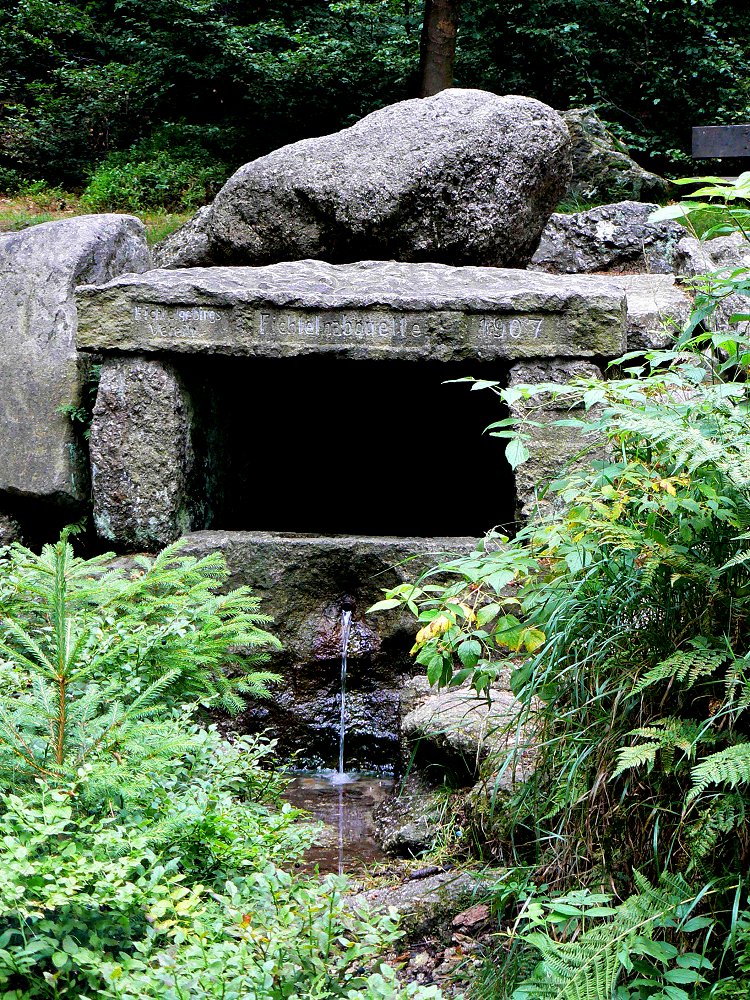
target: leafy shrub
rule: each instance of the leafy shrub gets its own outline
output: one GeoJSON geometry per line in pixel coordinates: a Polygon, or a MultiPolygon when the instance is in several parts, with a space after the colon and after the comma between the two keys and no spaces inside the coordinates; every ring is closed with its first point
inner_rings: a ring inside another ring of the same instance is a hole
{"type": "Polygon", "coordinates": [[[95,169],[82,196],[82,203],[86,208],[96,211],[113,211],[136,212],[158,209],[175,211],[195,209],[209,202],[227,179],[228,171],[224,164],[207,164],[202,160],[177,158],[165,149],[146,159],[128,160],[124,154],[113,155],[95,169]]]}
{"type": "Polygon", "coordinates": [[[2,797],[0,867],[0,985],[8,996],[47,997],[51,986],[59,996],[252,996],[265,1000],[290,996],[401,997],[387,965],[379,973],[392,985],[388,992],[377,993],[367,985],[370,974],[362,971],[398,938],[395,918],[356,912],[344,904],[344,878],[308,879],[289,870],[311,840],[311,828],[297,824],[297,813],[288,806],[276,812],[262,802],[278,791],[278,780],[260,770],[259,763],[273,746],[255,739],[229,743],[214,730],[192,729],[193,743],[187,755],[174,757],[166,774],[151,773],[147,787],[126,808],[90,813],[86,769],[75,784],[54,790],[41,783],[37,790],[2,797]]]}
{"type": "Polygon", "coordinates": [[[0,192],[6,194],[15,194],[19,189],[23,182],[23,178],[19,171],[13,168],[0,166],[0,192]]]}
{"type": "Polygon", "coordinates": [[[66,533],[38,555],[17,544],[0,561],[0,703],[0,993],[8,1000],[60,997],[253,997],[259,1000],[314,997],[359,1000],[426,1000],[440,995],[434,988],[401,987],[381,956],[399,937],[395,916],[356,909],[345,900],[345,878],[307,878],[295,869],[314,832],[280,796],[284,779],[263,767],[274,744],[259,738],[221,737],[216,726],[202,727],[196,722],[197,703],[239,708],[245,693],[262,694],[273,676],[253,668],[276,641],[260,625],[266,623],[246,587],[219,595],[228,572],[220,554],[195,560],[171,546],[154,559],[136,558],[130,567],[110,566],[108,555],[85,561],[75,557],[66,533]]]}
{"type": "Polygon", "coordinates": [[[279,642],[260,626],[269,620],[258,613],[258,602],[245,587],[217,594],[229,571],[219,553],[200,559],[179,555],[179,544],[166,548],[157,558],[136,557],[131,572],[107,566],[111,553],[87,561],[76,557],[65,533],[55,545],[46,545],[39,555],[17,544],[0,563],[0,646],[3,699],[0,703],[0,778],[20,788],[38,778],[54,783],[73,781],[81,766],[94,769],[88,786],[109,795],[139,781],[146,760],[151,768],[167,765],[183,738],[183,727],[173,711],[186,701],[214,704],[236,713],[242,706],[244,694],[263,695],[275,675],[255,669],[279,642]]]}

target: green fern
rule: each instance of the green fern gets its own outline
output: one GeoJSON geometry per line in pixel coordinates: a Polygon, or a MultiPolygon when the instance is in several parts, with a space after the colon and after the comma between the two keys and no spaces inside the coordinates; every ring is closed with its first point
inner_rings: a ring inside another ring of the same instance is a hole
{"type": "Polygon", "coordinates": [[[612,775],[613,780],[626,771],[646,765],[649,772],[653,767],[660,751],[663,770],[669,772],[674,768],[675,751],[681,751],[684,758],[691,759],[694,755],[697,744],[703,735],[702,729],[696,722],[672,718],[653,721],[651,725],[633,730],[629,735],[646,741],[618,750],[617,755],[618,764],[612,775]]]}
{"type": "Polygon", "coordinates": [[[0,565],[0,726],[0,781],[12,787],[38,778],[57,783],[72,782],[83,768],[90,774],[89,786],[110,795],[138,784],[146,771],[152,774],[190,744],[176,715],[179,705],[200,700],[236,712],[243,708],[245,696],[263,697],[277,675],[255,668],[279,642],[261,626],[269,620],[258,612],[258,600],[244,587],[224,594],[216,593],[229,574],[219,553],[200,559],[182,556],[175,544],[153,559],[139,558],[134,572],[108,568],[106,556],[88,561],[76,558],[65,533],[57,544],[45,546],[39,556],[18,545],[0,565]]]}
{"type": "Polygon", "coordinates": [[[653,685],[662,681],[677,681],[684,684],[686,689],[690,689],[702,677],[710,676],[727,660],[727,653],[725,649],[706,648],[704,639],[699,646],[697,642],[692,650],[683,650],[675,652],[652,668],[634,685],[632,694],[636,695],[653,685]]]}
{"type": "MultiPolygon", "coordinates": [[[[552,926],[552,930],[534,930],[521,936],[525,944],[535,949],[540,959],[532,975],[519,984],[512,994],[512,1000],[612,1000],[618,981],[632,968],[632,956],[659,953],[659,942],[652,942],[657,929],[677,925],[689,915],[696,894],[681,876],[663,875],[658,886],[652,885],[641,873],[635,872],[634,877],[638,891],[615,908],[604,908],[605,916],[585,924],[585,910],[569,905],[565,911],[579,909],[579,917],[569,919],[562,937],[555,927],[555,906],[566,902],[568,897],[553,898],[548,907],[551,912],[546,922],[552,926]]],[[[677,949],[662,947],[666,954],[677,954],[677,949]]]]}
{"type": "Polygon", "coordinates": [[[709,756],[693,767],[691,774],[693,785],[688,793],[687,800],[692,802],[712,785],[722,785],[733,788],[750,782],[750,742],[746,741],[729,746],[709,756]]]}
{"type": "Polygon", "coordinates": [[[685,838],[691,858],[691,867],[697,868],[702,874],[711,875],[711,864],[705,864],[703,859],[710,859],[720,844],[722,838],[744,828],[748,819],[747,805],[743,796],[735,793],[722,795],[712,800],[699,814],[697,818],[686,827],[685,838]]]}

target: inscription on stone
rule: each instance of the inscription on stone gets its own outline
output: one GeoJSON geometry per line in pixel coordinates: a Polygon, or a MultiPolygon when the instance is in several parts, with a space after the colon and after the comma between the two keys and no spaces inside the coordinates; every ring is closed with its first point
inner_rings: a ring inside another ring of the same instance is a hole
{"type": "Polygon", "coordinates": [[[138,302],[128,306],[132,333],[151,348],[195,352],[227,348],[233,353],[309,353],[319,349],[350,350],[360,357],[371,349],[374,355],[434,356],[435,350],[445,352],[446,345],[465,351],[470,344],[485,357],[534,357],[581,350],[575,327],[569,327],[566,312],[464,312],[456,310],[403,311],[380,309],[316,309],[261,307],[250,305],[181,305],[138,302]]]}
{"type": "Polygon", "coordinates": [[[423,314],[397,314],[381,312],[358,313],[336,312],[323,312],[315,314],[292,312],[261,312],[258,318],[258,334],[260,338],[273,341],[289,339],[313,340],[326,343],[349,340],[364,341],[420,341],[427,335],[427,325],[423,314]]]}
{"type": "Polygon", "coordinates": [[[471,317],[470,332],[478,334],[481,339],[491,341],[537,341],[543,333],[544,318],[532,316],[504,316],[482,315],[471,317]]]}
{"type": "Polygon", "coordinates": [[[207,334],[214,336],[219,332],[228,333],[229,310],[202,306],[176,306],[157,304],[142,303],[132,305],[132,324],[139,329],[145,329],[152,338],[202,337],[207,334]]]}

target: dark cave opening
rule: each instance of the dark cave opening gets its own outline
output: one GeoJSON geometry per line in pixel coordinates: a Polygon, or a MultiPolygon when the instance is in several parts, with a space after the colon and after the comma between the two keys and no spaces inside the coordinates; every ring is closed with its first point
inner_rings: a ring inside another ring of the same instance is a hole
{"type": "Polygon", "coordinates": [[[449,382],[467,376],[505,381],[508,368],[494,363],[384,360],[360,361],[318,355],[292,358],[206,358],[186,360],[180,366],[195,406],[196,483],[193,491],[201,513],[198,520],[207,527],[228,530],[261,530],[326,534],[421,536],[480,536],[495,526],[512,532],[516,503],[513,473],[504,456],[504,441],[483,432],[488,424],[508,415],[496,395],[489,390],[471,391],[469,385],[449,382]]]}

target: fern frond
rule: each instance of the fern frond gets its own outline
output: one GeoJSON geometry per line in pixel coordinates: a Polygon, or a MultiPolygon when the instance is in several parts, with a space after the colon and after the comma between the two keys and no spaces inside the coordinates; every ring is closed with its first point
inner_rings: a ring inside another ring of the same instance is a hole
{"type": "Polygon", "coordinates": [[[656,755],[663,745],[661,742],[649,742],[623,748],[617,751],[617,766],[612,775],[613,780],[626,771],[647,765],[650,773],[656,761],[656,755]]]}
{"type": "Polygon", "coordinates": [[[685,684],[686,689],[691,688],[699,678],[713,674],[727,659],[727,650],[704,648],[697,646],[691,650],[683,650],[675,652],[648,671],[634,686],[632,692],[636,696],[648,687],[665,680],[674,680],[685,684]]]}
{"type": "Polygon", "coordinates": [[[687,801],[692,801],[712,785],[725,785],[731,788],[750,782],[750,742],[742,742],[728,747],[709,756],[693,767],[691,774],[693,785],[687,796],[687,801]]]}

